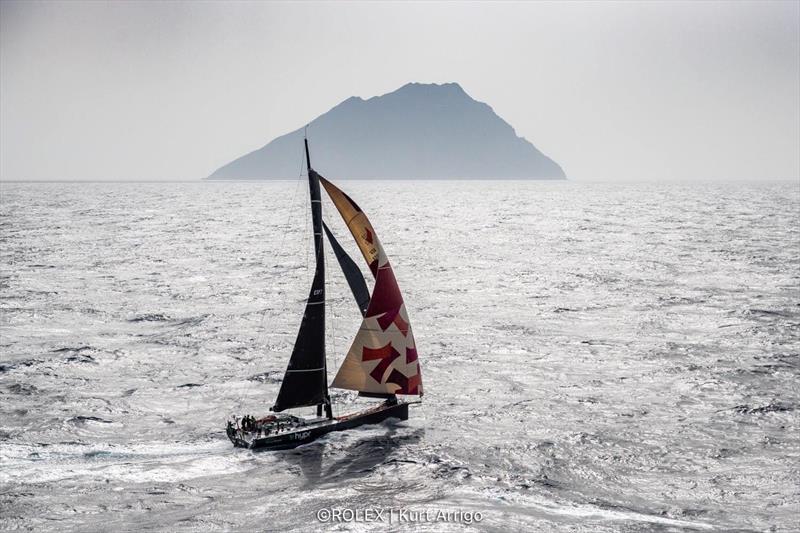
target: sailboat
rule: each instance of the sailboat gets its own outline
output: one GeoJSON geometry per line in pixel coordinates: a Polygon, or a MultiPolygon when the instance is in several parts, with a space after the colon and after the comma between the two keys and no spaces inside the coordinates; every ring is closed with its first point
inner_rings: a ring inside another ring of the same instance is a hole
{"type": "Polygon", "coordinates": [[[416,346],[407,311],[391,265],[372,225],[366,215],[350,197],[312,168],[307,139],[304,140],[315,254],[315,272],[294,347],[271,414],[260,418],[250,415],[228,419],[226,434],[236,447],[271,450],[289,449],[311,442],[328,433],[381,422],[390,418],[408,420],[409,405],[420,403],[420,400],[399,399],[397,395],[422,397],[423,388],[416,346]],[[330,387],[358,391],[359,396],[383,400],[370,408],[340,416],[334,416],[329,392],[325,340],[325,270],[323,232],[327,237],[350,288],[362,317],[361,325],[330,387]],[[325,190],[353,237],[375,280],[371,294],[361,270],[337,241],[322,216],[321,187],[325,190]],[[283,413],[289,409],[316,406],[316,417],[309,418],[283,413]]]}

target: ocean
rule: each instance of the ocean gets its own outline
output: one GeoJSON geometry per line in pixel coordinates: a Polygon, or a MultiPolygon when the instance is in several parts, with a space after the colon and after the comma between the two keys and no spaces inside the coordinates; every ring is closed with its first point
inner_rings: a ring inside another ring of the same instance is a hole
{"type": "MultiPolygon", "coordinates": [[[[416,338],[426,395],[406,422],[391,422],[333,434],[295,450],[259,453],[233,448],[223,430],[231,414],[265,415],[275,398],[297,330],[310,281],[310,225],[306,184],[298,182],[106,183],[0,183],[0,529],[47,531],[371,530],[404,531],[797,531],[800,500],[800,185],[796,183],[728,184],[602,184],[508,181],[337,181],[370,216],[398,276],[416,338]]],[[[328,249],[328,367],[341,363],[361,317],[333,256],[328,249]]],[[[328,203],[324,207],[330,227],[360,262],[341,219],[328,203]]],[[[332,391],[338,415],[364,403],[347,391],[332,391]]]]}

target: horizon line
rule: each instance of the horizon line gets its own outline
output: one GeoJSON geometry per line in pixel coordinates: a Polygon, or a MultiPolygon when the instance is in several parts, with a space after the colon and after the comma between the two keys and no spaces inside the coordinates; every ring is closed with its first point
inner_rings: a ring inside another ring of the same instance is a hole
{"type": "MultiPolygon", "coordinates": [[[[682,178],[636,178],[632,179],[596,178],[521,178],[463,177],[346,177],[333,178],[339,181],[479,181],[502,182],[506,181],[591,183],[650,183],[657,182],[667,184],[684,184],[689,182],[698,183],[750,183],[757,181],[761,183],[792,182],[800,181],[800,176],[795,177],[777,177],[765,178],[761,177],[731,178],[688,177],[682,178]]],[[[302,175],[295,178],[261,178],[219,179],[200,178],[186,179],[40,179],[15,179],[9,180],[0,178],[0,183],[228,183],[256,183],[279,182],[293,182],[306,177],[302,175]]]]}

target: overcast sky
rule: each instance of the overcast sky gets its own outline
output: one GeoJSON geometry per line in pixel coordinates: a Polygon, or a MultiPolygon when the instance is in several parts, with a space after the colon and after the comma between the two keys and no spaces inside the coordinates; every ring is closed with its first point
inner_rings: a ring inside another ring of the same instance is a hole
{"type": "Polygon", "coordinates": [[[473,97],[490,105],[523,136],[560,164],[576,180],[800,178],[800,2],[485,3],[167,2],[14,2],[0,1],[0,179],[200,179],[230,160],[312,120],[349,96],[369,97],[390,92],[408,82],[458,82],[473,97]]]}

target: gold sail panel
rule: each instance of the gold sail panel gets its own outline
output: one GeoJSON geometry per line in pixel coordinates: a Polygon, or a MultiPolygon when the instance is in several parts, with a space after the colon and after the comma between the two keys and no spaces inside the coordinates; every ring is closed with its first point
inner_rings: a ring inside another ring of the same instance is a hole
{"type": "Polygon", "coordinates": [[[376,276],[378,265],[387,260],[379,240],[370,222],[364,213],[350,197],[320,175],[320,182],[336,207],[354,238],[372,273],[376,276]]]}
{"type": "Polygon", "coordinates": [[[375,278],[375,285],[372,292],[370,302],[358,332],[331,386],[370,393],[422,395],[422,381],[415,342],[408,315],[394,274],[388,259],[370,221],[353,200],[330,182],[320,176],[320,181],[353,235],[375,278]]]}

